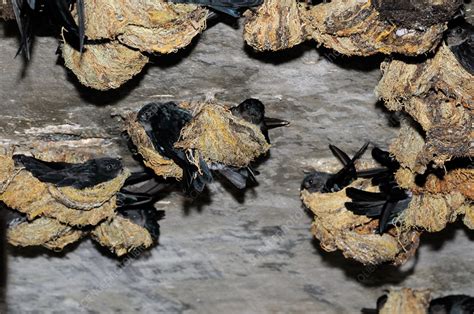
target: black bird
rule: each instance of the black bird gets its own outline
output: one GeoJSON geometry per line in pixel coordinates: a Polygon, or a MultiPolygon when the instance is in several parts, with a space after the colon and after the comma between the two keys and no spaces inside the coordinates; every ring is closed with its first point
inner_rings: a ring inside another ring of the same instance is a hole
{"type": "Polygon", "coordinates": [[[174,184],[167,181],[159,180],[147,171],[140,171],[138,172],[133,172],[126,180],[120,191],[116,194],[117,198],[116,205],[117,205],[116,212],[121,216],[126,218],[148,230],[153,240],[157,242],[160,234],[160,227],[158,221],[164,218],[166,212],[156,210],[154,205],[161,197],[163,192],[174,186],[174,184]]]}
{"type": "MultiPolygon", "coordinates": [[[[474,313],[474,298],[470,296],[466,295],[451,295],[448,296],[431,300],[428,310],[428,314],[470,314],[474,313]]],[[[388,298],[387,294],[382,296],[378,298],[377,303],[376,309],[370,309],[364,308],[361,312],[365,314],[378,314],[381,310],[385,304],[388,298]]]]}
{"type": "Polygon", "coordinates": [[[145,228],[150,234],[154,241],[158,240],[160,233],[160,227],[158,221],[164,217],[164,211],[157,211],[154,204],[157,199],[157,193],[142,193],[132,192],[122,189],[117,195],[117,204],[118,206],[116,210],[118,214],[130,220],[136,224],[145,228]]]}
{"type": "Polygon", "coordinates": [[[100,183],[114,179],[123,169],[122,163],[119,159],[109,158],[102,158],[92,159],[82,163],[50,162],[43,161],[35,158],[19,154],[12,157],[16,165],[24,167],[28,171],[35,177],[42,182],[51,183],[59,187],[71,186],[78,189],[82,189],[94,186],[100,183]]]}
{"type": "Polygon", "coordinates": [[[371,4],[378,12],[380,16],[389,22],[399,27],[424,31],[429,27],[435,24],[439,24],[447,22],[453,18],[460,14],[460,10],[463,4],[463,0],[458,0],[444,1],[440,4],[435,5],[432,1],[422,0],[412,1],[414,0],[372,0],[371,4]]]}
{"type": "Polygon", "coordinates": [[[196,4],[209,7],[215,10],[229,15],[236,18],[240,17],[243,10],[252,7],[260,6],[263,2],[263,0],[169,0],[169,2],[177,3],[181,3],[196,4]]]}
{"type": "MultiPolygon", "coordinates": [[[[230,108],[232,114],[250,123],[257,125],[268,143],[270,144],[270,140],[268,132],[271,129],[288,125],[289,121],[273,118],[265,117],[265,105],[259,100],[254,98],[250,98],[245,100],[237,106],[230,108]]],[[[237,168],[219,164],[213,164],[210,169],[216,170],[231,182],[235,186],[240,189],[243,189],[247,187],[247,181],[249,180],[255,184],[258,183],[254,175],[259,173],[253,169],[250,165],[244,168],[237,168]]]]}
{"type": "Polygon", "coordinates": [[[288,125],[289,123],[288,121],[274,118],[270,118],[265,116],[265,107],[263,103],[259,100],[254,98],[250,98],[245,100],[237,106],[230,108],[232,114],[241,118],[248,122],[252,123],[258,126],[268,143],[270,144],[270,140],[268,132],[271,129],[288,125]]]}
{"type": "Polygon", "coordinates": [[[428,311],[429,314],[470,314],[474,313],[474,297],[466,295],[451,295],[444,297],[435,299],[431,301],[428,311]]]}
{"type": "Polygon", "coordinates": [[[412,196],[410,192],[398,186],[395,177],[395,173],[401,165],[387,152],[375,147],[372,151],[372,157],[384,167],[366,171],[366,173],[370,173],[372,177],[372,184],[378,186],[381,192],[370,192],[361,190],[354,188],[348,188],[345,193],[353,201],[344,203],[346,208],[355,214],[379,219],[378,233],[382,234],[387,231],[389,227],[395,225],[395,219],[402,211],[408,207],[412,196]]]}
{"type": "Polygon", "coordinates": [[[204,160],[200,156],[198,161],[193,162],[190,160],[194,160],[193,152],[186,152],[181,149],[175,149],[174,144],[178,141],[182,129],[192,118],[192,114],[187,110],[180,108],[173,102],[165,103],[151,103],[146,105],[138,112],[137,119],[143,127],[151,141],[155,149],[163,156],[173,160],[183,171],[183,180],[185,192],[190,195],[202,192],[206,184],[212,182],[213,178],[210,169],[204,160]]]}
{"type": "Polygon", "coordinates": [[[458,61],[463,67],[467,71],[472,75],[474,75],[474,26],[464,21],[455,26],[449,29],[446,36],[446,42],[448,46],[455,56],[458,61]]]}
{"type": "Polygon", "coordinates": [[[301,188],[313,193],[316,192],[327,193],[338,192],[350,184],[360,176],[370,175],[366,173],[356,172],[355,163],[363,154],[367,148],[369,143],[368,142],[363,146],[362,146],[352,159],[344,152],[335,146],[330,144],[329,147],[334,156],[343,164],[343,168],[336,173],[336,174],[317,171],[308,174],[304,179],[302,183],[301,188]]]}
{"type": "MultiPolygon", "coordinates": [[[[215,162],[208,164],[200,158],[198,161],[199,167],[196,165],[196,161],[192,162],[194,153],[187,153],[183,150],[174,148],[174,144],[178,141],[182,129],[188,122],[192,120],[192,114],[187,110],[180,108],[173,102],[166,103],[151,103],[143,107],[138,113],[137,118],[147,133],[156,150],[163,156],[172,159],[177,165],[183,169],[183,178],[185,191],[189,194],[193,192],[202,192],[206,183],[210,183],[212,180],[211,170],[217,171],[239,189],[243,189],[247,187],[247,182],[249,181],[256,183],[255,174],[257,173],[250,166],[242,168],[238,168],[215,162]]],[[[287,121],[265,117],[265,109],[263,104],[257,99],[248,99],[237,106],[229,109],[234,115],[258,126],[269,143],[268,130],[270,129],[290,124],[287,121]]]]}
{"type": "Polygon", "coordinates": [[[140,226],[145,228],[150,234],[153,240],[156,241],[159,239],[160,231],[160,226],[158,222],[160,220],[164,217],[164,211],[158,211],[153,207],[145,207],[141,208],[116,208],[118,214],[130,220],[134,223],[140,226]]]}
{"type": "Polygon", "coordinates": [[[54,26],[58,27],[63,38],[73,47],[82,53],[84,47],[85,37],[84,0],[12,0],[13,10],[20,33],[21,40],[20,47],[17,54],[23,52],[28,61],[30,57],[31,46],[34,36],[35,21],[43,14],[54,26]],[[70,11],[73,5],[76,6],[78,14],[78,24],[74,19],[70,11]],[[65,32],[62,31],[64,28],[65,32]]]}

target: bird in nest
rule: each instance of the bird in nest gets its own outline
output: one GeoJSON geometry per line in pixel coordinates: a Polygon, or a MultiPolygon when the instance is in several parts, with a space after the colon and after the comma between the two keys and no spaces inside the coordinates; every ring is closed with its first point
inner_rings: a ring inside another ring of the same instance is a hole
{"type": "MultiPolygon", "coordinates": [[[[184,127],[193,120],[193,114],[188,110],[180,107],[172,101],[165,103],[151,103],[146,105],[138,112],[137,120],[142,126],[156,151],[162,156],[171,160],[183,170],[183,184],[184,190],[187,195],[195,196],[199,193],[203,191],[205,186],[213,180],[212,170],[217,171],[227,179],[236,187],[243,190],[247,185],[247,179],[256,182],[253,170],[250,165],[238,168],[217,162],[207,163],[200,154],[196,154],[196,149],[184,149],[175,147],[176,142],[180,139],[181,133],[184,127]]],[[[229,109],[233,116],[237,117],[257,126],[264,137],[269,142],[268,130],[278,127],[288,125],[289,121],[265,117],[265,107],[259,100],[251,98],[244,101],[241,104],[229,109]]]]}

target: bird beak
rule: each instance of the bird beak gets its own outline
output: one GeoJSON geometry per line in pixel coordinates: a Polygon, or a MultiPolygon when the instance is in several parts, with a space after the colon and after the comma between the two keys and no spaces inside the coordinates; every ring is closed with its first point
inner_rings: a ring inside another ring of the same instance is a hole
{"type": "Polygon", "coordinates": [[[289,121],[275,118],[265,117],[264,120],[267,129],[271,129],[286,126],[290,124],[290,122],[289,121]]]}

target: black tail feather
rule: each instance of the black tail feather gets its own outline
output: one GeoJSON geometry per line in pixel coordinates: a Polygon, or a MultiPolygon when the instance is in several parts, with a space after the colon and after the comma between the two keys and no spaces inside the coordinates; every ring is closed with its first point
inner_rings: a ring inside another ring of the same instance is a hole
{"type": "Polygon", "coordinates": [[[382,193],[374,192],[370,192],[350,187],[346,189],[346,195],[350,198],[355,201],[384,201],[386,200],[386,196],[382,193]]]}
{"type": "Polygon", "coordinates": [[[329,145],[329,147],[334,156],[345,166],[352,162],[349,156],[344,152],[340,149],[334,145],[329,145]]]}

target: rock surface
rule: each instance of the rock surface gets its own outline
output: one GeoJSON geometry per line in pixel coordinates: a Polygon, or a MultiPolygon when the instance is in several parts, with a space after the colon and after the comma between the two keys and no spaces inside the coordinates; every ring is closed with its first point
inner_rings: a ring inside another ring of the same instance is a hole
{"type": "Polygon", "coordinates": [[[378,67],[381,59],[343,58],[324,50],[317,50],[313,43],[275,54],[255,54],[244,46],[241,30],[222,23],[212,26],[191,46],[175,55],[154,59],[145,72],[118,91],[99,93],[84,88],[57,61],[55,40],[43,37],[36,41],[32,62],[24,72],[21,58],[14,59],[18,43],[11,24],[0,30],[0,77],[1,95],[0,144],[24,143],[29,139],[85,139],[98,141],[113,154],[123,156],[125,164],[134,165],[119,137],[122,126],[110,113],[140,106],[149,101],[204,99],[213,95],[219,100],[237,103],[248,97],[259,97],[267,106],[268,115],[287,119],[293,122],[289,127],[272,131],[271,157],[260,166],[259,186],[243,195],[230,193],[227,185],[216,183],[211,186],[208,199],[205,195],[197,202],[190,204],[177,192],[157,202],[157,209],[166,210],[166,218],[161,221],[160,245],[147,252],[120,262],[98,249],[91,241],[85,241],[61,254],[53,254],[40,250],[11,250],[9,262],[9,311],[14,312],[93,312],[234,313],[307,312],[330,313],[356,313],[363,307],[371,306],[388,286],[432,289],[434,297],[457,293],[474,294],[470,273],[474,273],[474,251],[467,249],[472,246],[473,233],[454,226],[438,234],[423,236],[420,251],[410,264],[399,269],[387,266],[368,267],[346,260],[338,253],[328,254],[319,249],[310,232],[311,218],[302,207],[299,197],[299,187],[305,170],[333,159],[327,147],[330,142],[352,154],[367,140],[386,148],[397,130],[389,127],[386,115],[377,105],[373,90],[381,76],[378,67]]]}

